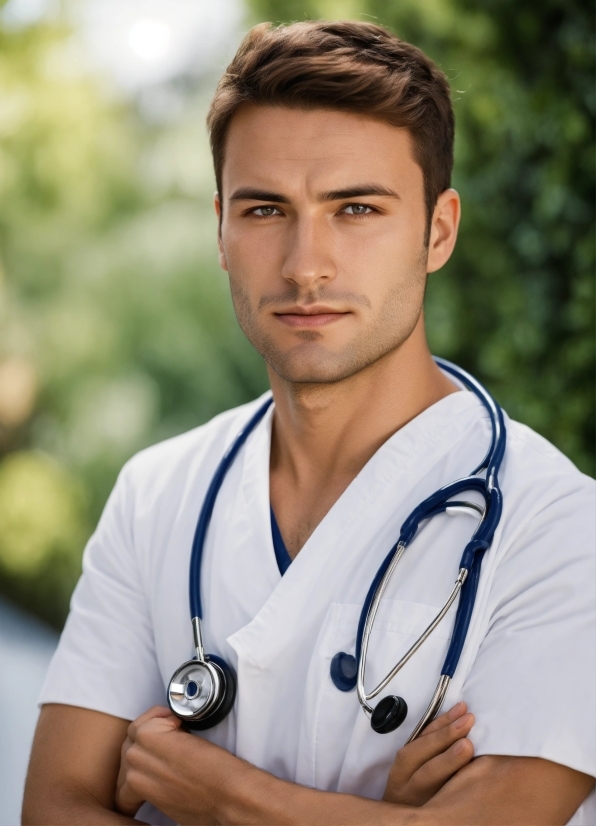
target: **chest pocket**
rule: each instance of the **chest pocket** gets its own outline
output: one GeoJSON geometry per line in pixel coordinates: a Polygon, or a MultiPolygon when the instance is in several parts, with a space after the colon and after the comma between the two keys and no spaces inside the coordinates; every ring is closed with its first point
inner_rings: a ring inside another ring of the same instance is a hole
{"type": "MultiPolygon", "coordinates": [[[[330,606],[309,671],[306,712],[302,743],[311,760],[301,761],[308,777],[300,780],[321,789],[350,792],[372,798],[380,798],[383,793],[388,772],[397,750],[402,746],[427,707],[437,682],[449,643],[454,617],[455,605],[412,658],[381,693],[369,703],[373,706],[387,694],[397,694],[407,700],[408,714],[402,726],[392,733],[381,735],[372,730],[369,719],[361,709],[355,689],[349,692],[338,691],[330,679],[330,666],[333,656],[340,651],[354,653],[361,606],[335,603],[330,606]]],[[[434,619],[439,607],[402,600],[382,600],[370,639],[366,666],[365,689],[368,693],[381,681],[434,619]]]]}

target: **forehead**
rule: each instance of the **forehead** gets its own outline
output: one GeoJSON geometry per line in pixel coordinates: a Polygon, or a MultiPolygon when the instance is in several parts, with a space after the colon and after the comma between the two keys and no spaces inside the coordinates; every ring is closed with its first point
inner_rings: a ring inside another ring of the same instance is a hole
{"type": "Polygon", "coordinates": [[[234,187],[246,185],[283,185],[287,188],[324,188],[364,181],[396,186],[402,191],[409,188],[419,190],[422,186],[422,172],[413,156],[410,132],[368,116],[325,109],[306,110],[282,107],[248,105],[242,107],[233,117],[226,140],[222,178],[224,192],[227,196],[234,187]]]}

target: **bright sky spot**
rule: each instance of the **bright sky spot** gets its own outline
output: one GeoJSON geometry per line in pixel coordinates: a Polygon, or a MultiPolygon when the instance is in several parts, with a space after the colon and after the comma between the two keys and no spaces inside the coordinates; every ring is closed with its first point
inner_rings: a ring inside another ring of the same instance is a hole
{"type": "Polygon", "coordinates": [[[56,0],[10,0],[4,5],[0,4],[1,9],[0,14],[5,25],[18,27],[29,25],[38,21],[47,15],[57,11],[57,5],[56,0]]]}
{"type": "MultiPolygon", "coordinates": [[[[83,52],[91,68],[107,74],[123,89],[134,92],[187,73],[198,74],[214,69],[221,71],[236,50],[241,34],[245,9],[243,0],[78,0],[70,6],[82,38],[83,52]]],[[[41,0],[10,0],[14,2],[41,2],[41,0]]]]}
{"type": "Polygon", "coordinates": [[[142,18],[132,25],[128,38],[128,42],[131,49],[141,60],[149,62],[158,61],[166,57],[171,47],[172,38],[170,26],[163,20],[148,18],[142,18]]]}

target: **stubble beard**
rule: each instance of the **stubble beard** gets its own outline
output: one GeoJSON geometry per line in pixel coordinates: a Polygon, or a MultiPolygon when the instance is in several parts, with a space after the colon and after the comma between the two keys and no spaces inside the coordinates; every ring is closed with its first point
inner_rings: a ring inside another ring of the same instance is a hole
{"type": "MultiPolygon", "coordinates": [[[[323,347],[317,347],[319,332],[303,330],[295,333],[304,343],[304,347],[297,345],[288,352],[282,352],[273,339],[260,325],[258,315],[240,281],[230,270],[229,275],[232,300],[238,322],[246,337],[272,370],[287,382],[294,384],[328,384],[343,381],[366,369],[390,353],[400,348],[413,332],[422,311],[426,281],[426,273],[421,256],[415,271],[410,274],[406,283],[397,284],[387,295],[379,311],[340,352],[331,352],[323,347]]],[[[282,295],[266,299],[264,303],[284,302],[286,306],[299,298],[305,303],[323,302],[347,296],[322,288],[307,295],[290,289],[282,295]]],[[[358,303],[371,306],[366,296],[359,296],[358,303]]]]}

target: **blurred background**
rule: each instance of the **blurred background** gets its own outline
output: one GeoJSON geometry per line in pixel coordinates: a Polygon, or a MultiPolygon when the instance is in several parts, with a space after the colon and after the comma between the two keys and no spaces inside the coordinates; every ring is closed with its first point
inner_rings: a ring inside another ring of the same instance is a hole
{"type": "MultiPolygon", "coordinates": [[[[0,0],[0,657],[0,690],[3,734],[0,800],[19,784],[6,767],[24,764],[34,720],[37,677],[31,677],[31,690],[15,699],[13,673],[42,674],[68,609],[69,598],[80,571],[81,554],[122,464],[138,449],[198,425],[222,410],[253,398],[267,387],[263,365],[236,327],[226,281],[216,263],[216,224],[212,212],[214,184],[204,120],[212,89],[248,27],[256,22],[347,18],[379,21],[422,48],[441,66],[451,80],[457,120],[455,186],[462,195],[464,212],[458,248],[447,267],[430,278],[426,309],[433,352],[464,365],[486,383],[509,414],[549,438],[585,472],[594,475],[594,33],[592,0],[144,0],[0,0]]],[[[18,817],[5,801],[0,823],[17,823],[18,817]]]]}

